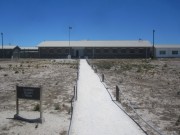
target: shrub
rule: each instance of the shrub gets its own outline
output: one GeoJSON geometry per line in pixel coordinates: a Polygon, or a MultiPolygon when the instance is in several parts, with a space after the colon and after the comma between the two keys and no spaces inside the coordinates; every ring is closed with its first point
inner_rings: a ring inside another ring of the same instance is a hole
{"type": "Polygon", "coordinates": [[[38,70],[39,65],[37,63],[36,67],[38,70]]]}
{"type": "Polygon", "coordinates": [[[180,91],[179,92],[178,90],[177,95],[180,95],[180,91]]]}
{"type": "Polygon", "coordinates": [[[22,74],[24,74],[24,69],[22,69],[22,74]]]}
{"type": "Polygon", "coordinates": [[[100,62],[95,65],[100,69],[110,69],[114,64],[109,62],[105,62],[104,60],[104,62],[100,62]]]}
{"type": "Polygon", "coordinates": [[[13,67],[12,66],[12,64],[9,64],[9,68],[13,67]]]}
{"type": "Polygon", "coordinates": [[[67,133],[67,131],[63,131],[59,134],[62,135],[66,135],[67,133]]]}
{"type": "Polygon", "coordinates": [[[180,122],[180,115],[179,117],[175,124],[177,126],[179,126],[180,122]]]}
{"type": "Polygon", "coordinates": [[[0,65],[0,70],[3,69],[0,65]]]}
{"type": "Polygon", "coordinates": [[[38,104],[36,104],[33,110],[34,111],[40,111],[40,105],[38,104]]]}
{"type": "Polygon", "coordinates": [[[58,103],[56,103],[54,104],[55,110],[59,110],[60,108],[58,103]]]}
{"type": "Polygon", "coordinates": [[[15,74],[19,73],[19,71],[15,71],[15,74]]]}
{"type": "Polygon", "coordinates": [[[142,71],[141,67],[138,67],[138,68],[137,72],[141,72],[142,71]]]}
{"type": "Polygon", "coordinates": [[[165,64],[164,65],[163,67],[167,67],[169,65],[165,64]]]}

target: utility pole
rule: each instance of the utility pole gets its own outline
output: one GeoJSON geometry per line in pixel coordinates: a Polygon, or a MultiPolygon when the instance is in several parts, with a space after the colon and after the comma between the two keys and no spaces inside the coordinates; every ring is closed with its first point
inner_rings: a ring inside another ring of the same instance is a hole
{"type": "Polygon", "coordinates": [[[73,28],[69,26],[69,56],[70,54],[70,30],[73,28]]]}
{"type": "Polygon", "coordinates": [[[3,45],[3,33],[1,33],[2,41],[2,58],[4,58],[4,54],[3,45]]]}
{"type": "Polygon", "coordinates": [[[153,30],[153,46],[152,51],[153,55],[152,53],[153,57],[154,60],[155,57],[155,51],[154,42],[154,38],[155,30],[153,30]]]}

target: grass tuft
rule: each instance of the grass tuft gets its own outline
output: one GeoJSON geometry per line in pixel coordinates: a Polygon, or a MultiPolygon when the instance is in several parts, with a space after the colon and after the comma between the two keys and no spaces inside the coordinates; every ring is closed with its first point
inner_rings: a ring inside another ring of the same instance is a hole
{"type": "Polygon", "coordinates": [[[33,111],[40,111],[40,105],[38,104],[37,103],[33,109],[33,111]]]}

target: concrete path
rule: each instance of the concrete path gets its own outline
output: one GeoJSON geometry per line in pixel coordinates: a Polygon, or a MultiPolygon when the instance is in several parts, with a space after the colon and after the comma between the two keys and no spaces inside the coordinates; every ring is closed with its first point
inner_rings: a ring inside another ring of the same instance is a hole
{"type": "Polygon", "coordinates": [[[80,60],[80,71],[78,85],[78,99],[75,103],[74,106],[74,110],[70,132],[70,135],[144,135],[143,131],[122,111],[113,103],[108,93],[101,82],[100,81],[99,77],[98,77],[87,63],[86,60],[80,60]]]}

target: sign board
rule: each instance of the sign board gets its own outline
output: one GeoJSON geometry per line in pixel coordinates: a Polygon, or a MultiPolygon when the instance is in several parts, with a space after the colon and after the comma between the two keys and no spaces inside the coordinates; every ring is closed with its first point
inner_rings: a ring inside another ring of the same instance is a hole
{"type": "Polygon", "coordinates": [[[30,87],[16,86],[16,114],[14,116],[15,119],[22,120],[30,122],[38,122],[42,123],[44,120],[42,114],[43,116],[42,112],[43,114],[42,107],[42,91],[41,87],[30,87]],[[39,107],[40,111],[39,109],[40,113],[40,118],[36,119],[31,119],[33,120],[23,118],[19,116],[19,99],[24,99],[35,100],[39,100],[40,102],[40,109],[39,107]]]}
{"type": "Polygon", "coordinates": [[[17,98],[24,99],[36,100],[40,100],[40,88],[38,87],[23,87],[17,86],[17,98]]]}

